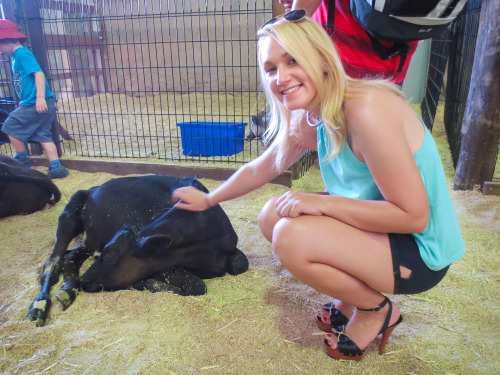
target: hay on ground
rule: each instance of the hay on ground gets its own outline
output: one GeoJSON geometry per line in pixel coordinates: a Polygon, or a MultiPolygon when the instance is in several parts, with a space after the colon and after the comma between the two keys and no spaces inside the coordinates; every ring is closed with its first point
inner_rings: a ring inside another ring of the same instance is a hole
{"type": "MultiPolygon", "coordinates": [[[[197,297],[183,297],[171,294],[134,291],[107,292],[94,294],[81,293],[70,308],[63,312],[55,301],[45,328],[38,328],[23,319],[39,290],[38,277],[41,265],[52,250],[58,216],[71,195],[78,190],[100,184],[115,176],[99,173],[94,174],[72,171],[68,178],[55,181],[64,196],[58,204],[28,216],[16,216],[0,220],[0,255],[2,262],[0,273],[0,373],[7,374],[236,374],[241,375],[314,374],[492,374],[498,372],[499,313],[498,298],[500,225],[499,221],[500,197],[481,195],[478,191],[451,192],[459,217],[467,247],[467,254],[453,265],[442,283],[428,292],[417,295],[393,297],[401,308],[405,320],[394,332],[383,356],[376,355],[376,342],[369,347],[366,357],[359,363],[335,361],[324,354],[322,335],[316,327],[314,319],[316,308],[328,299],[298,282],[279,264],[257,226],[257,216],[264,203],[271,197],[286,191],[284,186],[268,185],[244,197],[222,204],[239,236],[239,248],[249,256],[251,270],[236,277],[228,276],[207,281],[208,294],[197,297]]],[[[301,179],[294,182],[294,189],[314,191],[324,190],[319,171],[314,167],[301,179]]],[[[445,140],[439,125],[435,125],[434,133],[446,164],[451,190],[452,172],[445,140]]],[[[208,189],[214,189],[220,182],[203,180],[208,189]]]]}

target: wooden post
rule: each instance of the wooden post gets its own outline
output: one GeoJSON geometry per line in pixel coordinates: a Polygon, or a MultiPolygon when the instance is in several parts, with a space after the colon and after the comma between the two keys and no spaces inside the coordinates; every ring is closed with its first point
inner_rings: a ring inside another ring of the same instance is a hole
{"type": "Polygon", "coordinates": [[[16,22],[14,0],[4,0],[3,2],[2,0],[2,5],[5,18],[7,20],[14,22],[16,22]]]}
{"type": "MultiPolygon", "coordinates": [[[[27,21],[26,24],[30,40],[33,53],[45,75],[51,89],[52,89],[47,53],[47,47],[45,41],[41,19],[39,4],[39,0],[23,0],[23,5],[24,15],[27,21]]],[[[54,120],[52,128],[52,137],[57,149],[58,154],[60,158],[62,153],[59,141],[59,128],[54,120]]],[[[41,154],[41,150],[38,150],[37,154],[41,154]]]]}
{"type": "Polygon", "coordinates": [[[500,10],[500,2],[496,0],[483,0],[481,11],[470,86],[461,133],[461,147],[454,180],[454,190],[471,190],[475,185],[482,184],[486,181],[491,181],[494,172],[500,136],[500,46],[498,38],[500,34],[499,24],[500,10]]]}

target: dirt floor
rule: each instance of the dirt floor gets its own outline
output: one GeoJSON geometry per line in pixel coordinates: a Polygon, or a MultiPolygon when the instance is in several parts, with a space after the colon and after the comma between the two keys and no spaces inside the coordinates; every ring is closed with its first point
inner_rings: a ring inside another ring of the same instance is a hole
{"type": "MultiPolygon", "coordinates": [[[[16,216],[0,220],[0,259],[0,374],[229,374],[233,375],[322,374],[495,374],[499,367],[499,288],[500,197],[484,196],[477,191],[457,192],[451,190],[453,172],[442,128],[436,125],[433,133],[439,143],[449,180],[451,194],[458,213],[467,247],[467,254],[452,266],[446,278],[432,291],[412,296],[393,296],[404,314],[404,321],[394,332],[383,356],[377,354],[378,339],[368,348],[366,357],[358,363],[331,360],[323,350],[323,333],[316,328],[314,318],[317,307],[329,299],[297,282],[279,263],[258,229],[256,218],[263,204],[271,197],[286,191],[284,186],[268,185],[244,197],[222,204],[239,236],[239,248],[248,255],[251,270],[239,276],[227,276],[207,281],[208,293],[200,297],[183,297],[171,294],[134,291],[105,292],[94,294],[80,293],[73,305],[65,312],[55,301],[45,327],[38,328],[24,318],[33,299],[39,292],[38,277],[42,264],[52,250],[58,216],[71,195],[78,190],[100,184],[116,176],[72,171],[68,178],[56,182],[64,196],[58,204],[28,216],[16,216]]],[[[303,178],[295,182],[293,188],[298,190],[319,191],[324,189],[319,172],[314,166],[303,178]]],[[[209,189],[214,189],[221,182],[202,180],[209,189]]]]}

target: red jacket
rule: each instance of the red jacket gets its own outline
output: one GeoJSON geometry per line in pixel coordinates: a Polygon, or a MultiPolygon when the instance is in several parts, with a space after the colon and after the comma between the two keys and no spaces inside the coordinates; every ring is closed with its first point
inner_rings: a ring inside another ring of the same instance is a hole
{"type": "MultiPolygon", "coordinates": [[[[328,0],[323,0],[322,2],[312,17],[318,23],[327,31],[335,45],[343,63],[346,73],[353,78],[377,78],[388,79],[394,83],[398,83],[403,81],[406,75],[411,58],[417,47],[418,41],[408,43],[410,47],[405,63],[401,72],[397,72],[399,65],[400,59],[399,55],[387,60],[381,59],[376,53],[367,34],[354,18],[350,9],[350,0],[335,0],[336,7],[335,12],[334,29],[326,27],[328,16],[327,6],[328,0]]],[[[387,46],[391,46],[391,43],[382,43],[387,46]]]]}

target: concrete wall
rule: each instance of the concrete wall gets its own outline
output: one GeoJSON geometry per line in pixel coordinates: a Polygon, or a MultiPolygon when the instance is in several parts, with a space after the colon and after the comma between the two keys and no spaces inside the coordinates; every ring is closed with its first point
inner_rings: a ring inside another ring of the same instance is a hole
{"type": "Polygon", "coordinates": [[[118,91],[137,92],[146,91],[181,91],[185,92],[200,91],[252,91],[257,89],[259,85],[256,55],[256,33],[259,26],[271,16],[272,1],[259,0],[247,2],[224,0],[205,2],[172,1],[158,0],[148,3],[148,8],[144,7],[144,2],[133,0],[127,0],[110,8],[109,2],[105,2],[103,43],[107,45],[107,70],[110,74],[110,89],[118,91]]]}

